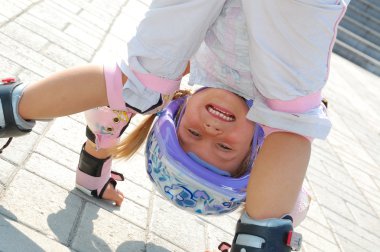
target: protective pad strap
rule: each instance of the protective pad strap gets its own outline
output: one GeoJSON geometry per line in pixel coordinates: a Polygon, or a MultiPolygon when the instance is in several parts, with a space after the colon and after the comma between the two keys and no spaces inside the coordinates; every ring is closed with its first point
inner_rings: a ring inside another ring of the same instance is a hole
{"type": "Polygon", "coordinates": [[[29,132],[30,132],[35,123],[34,121],[26,121],[21,118],[18,113],[18,102],[22,95],[23,89],[22,83],[21,83],[14,79],[14,81],[9,83],[4,83],[3,80],[0,84],[0,138],[10,137],[14,137],[24,135],[29,132]]]}
{"type": "Polygon", "coordinates": [[[243,223],[240,219],[238,222],[236,228],[236,233],[233,242],[231,252],[238,252],[242,251],[251,252],[288,252],[292,250],[299,250],[301,247],[302,236],[300,234],[293,232],[292,221],[288,219],[269,219],[260,221],[253,220],[249,223],[243,223]]]}
{"type": "Polygon", "coordinates": [[[104,64],[104,69],[103,69],[106,82],[107,95],[108,99],[108,103],[111,109],[118,110],[127,110],[122,94],[123,85],[122,80],[122,74],[120,69],[116,63],[115,63],[108,62],[104,64]]]}
{"type": "Polygon", "coordinates": [[[132,71],[145,87],[160,93],[164,94],[169,95],[175,92],[179,88],[181,80],[181,78],[174,80],[167,79],[150,74],[143,73],[135,71],[132,68],[132,71]]]}

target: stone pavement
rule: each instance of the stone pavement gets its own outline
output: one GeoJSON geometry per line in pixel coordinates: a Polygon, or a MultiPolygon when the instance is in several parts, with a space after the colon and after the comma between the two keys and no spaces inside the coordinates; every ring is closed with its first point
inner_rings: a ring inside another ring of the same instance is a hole
{"type": "MultiPolygon", "coordinates": [[[[39,122],[31,134],[15,139],[0,157],[0,251],[146,251],[150,252],[185,251],[202,251],[206,248],[215,248],[220,241],[231,241],[236,221],[240,215],[236,212],[224,217],[197,217],[175,208],[156,193],[144,171],[144,159],[142,151],[130,161],[120,161],[115,164],[116,169],[124,173],[128,180],[118,184],[127,197],[121,208],[117,208],[108,203],[88,197],[74,188],[75,172],[81,146],[85,139],[85,123],[82,113],[45,122],[39,122]]],[[[334,126],[327,141],[315,141],[313,152],[305,183],[314,196],[308,216],[297,230],[304,235],[303,251],[346,251],[380,251],[380,79],[333,54],[329,82],[324,94],[330,101],[329,114],[334,126]]],[[[149,4],[149,0],[11,0],[0,0],[0,76],[19,76],[26,83],[32,82],[59,70],[88,62],[98,62],[105,57],[125,53],[125,44],[149,4]]],[[[6,142],[2,138],[0,146],[6,142]]]]}

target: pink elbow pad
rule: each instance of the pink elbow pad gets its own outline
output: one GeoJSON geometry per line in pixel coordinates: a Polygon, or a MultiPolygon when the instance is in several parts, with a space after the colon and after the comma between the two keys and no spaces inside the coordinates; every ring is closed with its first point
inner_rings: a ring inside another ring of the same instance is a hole
{"type": "MultiPolygon", "coordinates": [[[[138,72],[130,68],[130,75],[133,75],[134,83],[133,92],[130,92],[128,97],[123,96],[123,92],[122,73],[119,67],[116,63],[108,63],[104,65],[104,73],[106,84],[108,103],[111,109],[118,110],[131,111],[132,113],[151,114],[158,112],[171,100],[175,91],[179,89],[181,78],[173,80],[162,78],[151,74],[138,72]],[[151,101],[152,98],[146,95],[146,90],[155,91],[160,99],[158,100],[151,101]],[[137,103],[144,103],[144,107],[149,107],[143,109],[137,105],[132,105],[138,101],[137,103]]],[[[128,76],[130,82],[132,76],[128,76]]]]}

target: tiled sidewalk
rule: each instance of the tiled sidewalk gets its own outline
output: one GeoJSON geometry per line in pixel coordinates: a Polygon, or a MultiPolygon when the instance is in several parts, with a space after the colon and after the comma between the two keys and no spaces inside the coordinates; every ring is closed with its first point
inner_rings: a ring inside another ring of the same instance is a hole
{"type": "MultiPolygon", "coordinates": [[[[118,184],[127,198],[119,209],[105,202],[88,197],[74,188],[75,174],[80,149],[85,139],[85,122],[82,114],[55,119],[50,122],[40,122],[30,135],[20,138],[16,138],[0,157],[0,251],[146,251],[150,252],[181,251],[202,251],[206,248],[215,248],[220,241],[231,241],[238,212],[222,217],[197,217],[175,208],[156,193],[145,173],[144,157],[142,151],[130,161],[117,162],[114,166],[126,176],[127,180],[118,184]]],[[[322,251],[365,251],[378,252],[380,244],[380,79],[337,56],[333,55],[331,73],[325,95],[330,101],[329,113],[334,127],[327,141],[315,141],[310,165],[305,183],[313,195],[313,201],[307,219],[296,229],[304,235],[303,252],[322,251]]],[[[32,82],[59,70],[88,62],[98,62],[107,57],[125,52],[125,44],[149,4],[149,0],[115,0],[109,1],[91,0],[0,0],[0,76],[17,75],[25,82],[32,82]]],[[[0,145],[6,142],[2,139],[0,145]]]]}

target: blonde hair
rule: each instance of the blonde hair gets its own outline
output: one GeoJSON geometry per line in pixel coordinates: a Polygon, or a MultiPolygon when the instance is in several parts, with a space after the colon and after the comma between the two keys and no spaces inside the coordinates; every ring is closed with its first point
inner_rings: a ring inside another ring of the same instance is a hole
{"type": "MultiPolygon", "coordinates": [[[[146,139],[150,131],[152,125],[154,121],[156,114],[152,114],[145,117],[143,121],[137,125],[137,127],[123,139],[121,141],[118,145],[110,150],[111,154],[114,158],[124,159],[128,159],[132,157],[139,149],[146,139]]],[[[191,94],[191,90],[179,90],[174,93],[173,100],[177,99],[181,97],[186,96],[191,94]]]]}

